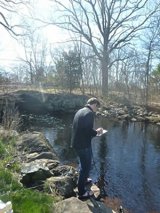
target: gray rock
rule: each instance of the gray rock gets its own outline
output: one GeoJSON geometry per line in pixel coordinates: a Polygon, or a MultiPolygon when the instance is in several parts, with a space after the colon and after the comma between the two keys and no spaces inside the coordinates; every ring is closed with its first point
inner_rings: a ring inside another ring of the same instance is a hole
{"type": "Polygon", "coordinates": [[[51,152],[45,152],[39,153],[41,154],[34,152],[36,153],[32,153],[28,155],[27,154],[28,162],[29,162],[33,161],[37,159],[49,159],[58,160],[57,155],[55,153],[51,152]]]}
{"type": "Polygon", "coordinates": [[[102,202],[98,202],[93,199],[92,200],[88,200],[84,202],[75,197],[70,197],[72,198],[69,198],[59,202],[56,204],[53,212],[60,213],[113,213],[115,212],[111,209],[105,206],[102,202]]]}
{"type": "Polygon", "coordinates": [[[47,141],[42,133],[38,132],[33,132],[35,133],[27,133],[22,135],[17,142],[17,147],[18,151],[30,153],[36,152],[38,153],[45,152],[49,152],[51,151],[51,147],[47,141]]]}
{"type": "Polygon", "coordinates": [[[53,174],[53,176],[68,176],[72,178],[74,186],[76,186],[78,178],[78,174],[76,169],[74,167],[67,165],[60,165],[55,168],[51,170],[53,174]]]}
{"type": "Polygon", "coordinates": [[[65,176],[62,176],[58,177],[51,177],[46,180],[44,186],[46,192],[54,194],[57,194],[61,196],[66,198],[70,197],[75,196],[74,188],[75,186],[74,187],[74,182],[72,178],[73,177],[65,176]]]}
{"type": "Polygon", "coordinates": [[[21,181],[22,184],[26,186],[37,185],[41,184],[43,181],[52,176],[52,174],[47,165],[47,164],[49,160],[45,159],[41,159],[28,163],[24,163],[22,166],[21,173],[22,177],[20,181],[21,181]]]}
{"type": "Polygon", "coordinates": [[[58,166],[54,169],[52,169],[52,173],[56,176],[65,175],[72,176],[76,174],[77,173],[76,169],[71,166],[67,165],[60,165],[58,166]]]}
{"type": "Polygon", "coordinates": [[[131,118],[132,123],[133,122],[136,122],[138,120],[135,118],[131,118]]]}

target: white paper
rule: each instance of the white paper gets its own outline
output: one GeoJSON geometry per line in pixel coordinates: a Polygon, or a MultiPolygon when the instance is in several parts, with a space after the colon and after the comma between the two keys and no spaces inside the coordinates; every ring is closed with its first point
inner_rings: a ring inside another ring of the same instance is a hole
{"type": "Polygon", "coordinates": [[[101,136],[109,131],[106,130],[104,128],[102,133],[97,135],[97,136],[101,136]]]}

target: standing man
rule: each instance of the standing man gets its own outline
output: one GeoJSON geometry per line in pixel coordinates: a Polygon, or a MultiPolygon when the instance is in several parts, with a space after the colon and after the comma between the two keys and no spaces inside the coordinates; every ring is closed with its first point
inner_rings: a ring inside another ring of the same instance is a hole
{"type": "Polygon", "coordinates": [[[95,98],[91,98],[87,101],[87,105],[81,109],[75,114],[73,122],[72,142],[72,146],[75,150],[79,158],[80,162],[80,167],[81,165],[78,181],[78,190],[79,198],[82,199],[88,198],[93,195],[93,191],[87,191],[85,187],[89,173],[91,168],[92,152],[91,143],[91,139],[97,135],[101,134],[103,130],[102,128],[99,128],[95,130],[93,127],[94,121],[94,114],[100,106],[100,102],[95,98]]]}

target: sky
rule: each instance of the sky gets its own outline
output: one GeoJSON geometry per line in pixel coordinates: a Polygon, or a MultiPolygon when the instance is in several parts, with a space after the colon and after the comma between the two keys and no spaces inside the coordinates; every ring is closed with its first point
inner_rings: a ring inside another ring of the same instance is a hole
{"type": "MultiPolygon", "coordinates": [[[[33,23],[33,19],[29,18],[32,15],[33,18],[39,18],[43,20],[48,20],[50,16],[55,16],[54,10],[56,10],[56,8],[52,0],[29,0],[33,2],[32,7],[28,6],[28,8],[22,6],[18,11],[19,15],[16,15],[14,12],[10,18],[11,14],[10,14],[6,17],[11,19],[10,20],[15,23],[22,22],[22,19],[27,20],[28,24],[33,23]]],[[[15,39],[0,25],[0,31],[1,35],[0,44],[0,67],[4,67],[8,68],[12,67],[15,62],[16,64],[19,57],[24,57],[24,48],[17,42],[20,40],[19,38],[15,39]]],[[[40,28],[39,33],[41,38],[42,38],[50,44],[55,48],[59,48],[60,44],[64,46],[65,48],[65,41],[68,40],[69,35],[66,31],[62,31],[62,30],[53,25],[50,25],[44,28],[40,28]]],[[[42,23],[35,22],[34,25],[42,25],[42,23]]],[[[67,2],[67,0],[61,0],[63,1],[67,2]]]]}
{"type": "MultiPolygon", "coordinates": [[[[19,37],[17,41],[16,39],[18,38],[13,38],[6,30],[5,28],[0,25],[1,40],[0,41],[0,67],[4,67],[5,66],[8,70],[12,67],[14,63],[17,63],[19,57],[23,57],[24,53],[23,47],[18,43],[19,37]]],[[[33,0],[33,11],[30,9],[22,8],[24,9],[19,9],[19,15],[17,16],[16,17],[14,13],[10,20],[16,19],[15,20],[16,25],[22,18],[24,18],[28,20],[28,22],[32,21],[29,17],[31,12],[33,14],[34,18],[41,18],[42,20],[46,20],[52,14],[53,10],[53,5],[51,8],[51,2],[48,0],[33,0]]],[[[54,46],[59,45],[59,42],[64,42],[67,38],[67,34],[66,32],[62,32],[60,29],[55,26],[51,25],[48,26],[43,28],[42,27],[39,31],[41,37],[48,41],[49,44],[53,44],[54,46]]],[[[40,25],[43,23],[39,23],[40,25]]]]}

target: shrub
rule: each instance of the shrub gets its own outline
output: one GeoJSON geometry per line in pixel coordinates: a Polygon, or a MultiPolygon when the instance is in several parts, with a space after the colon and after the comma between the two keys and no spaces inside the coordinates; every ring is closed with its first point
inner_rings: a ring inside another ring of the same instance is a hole
{"type": "Polygon", "coordinates": [[[5,101],[5,106],[3,111],[2,122],[4,128],[8,130],[17,130],[19,128],[21,121],[20,116],[18,110],[15,105],[11,106],[10,105],[7,99],[5,101]]]}

